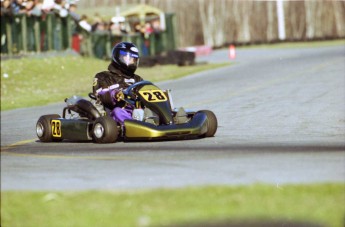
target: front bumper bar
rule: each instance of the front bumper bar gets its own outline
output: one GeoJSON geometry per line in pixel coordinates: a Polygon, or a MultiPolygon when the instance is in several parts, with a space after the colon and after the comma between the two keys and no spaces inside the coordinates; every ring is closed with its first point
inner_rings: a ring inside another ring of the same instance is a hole
{"type": "Polygon", "coordinates": [[[184,138],[195,137],[204,135],[207,131],[207,118],[206,114],[202,112],[197,112],[193,117],[188,123],[183,124],[163,125],[157,126],[144,122],[133,120],[127,120],[124,122],[125,134],[125,140],[155,140],[176,139],[180,139],[184,138]]]}

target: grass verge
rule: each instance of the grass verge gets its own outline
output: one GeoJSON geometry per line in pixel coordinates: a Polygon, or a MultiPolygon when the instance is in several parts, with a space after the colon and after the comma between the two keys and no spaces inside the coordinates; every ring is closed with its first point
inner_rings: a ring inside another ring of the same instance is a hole
{"type": "MultiPolygon", "coordinates": [[[[28,107],[42,105],[55,102],[62,102],[64,99],[73,95],[79,95],[86,96],[92,89],[92,82],[93,78],[96,73],[107,69],[109,62],[91,58],[84,58],[77,56],[66,56],[67,57],[35,58],[27,58],[3,61],[1,63],[1,110],[7,110],[24,107],[28,107]]],[[[146,80],[155,82],[160,81],[174,79],[188,75],[197,72],[224,66],[228,64],[205,64],[200,65],[181,67],[175,65],[159,66],[148,68],[139,68],[136,72],[146,80]]]]}
{"type": "Polygon", "coordinates": [[[18,226],[34,227],[47,226],[52,227],[59,226],[104,226],[156,226],[169,225],[174,226],[189,223],[182,226],[188,226],[192,223],[202,223],[222,220],[230,223],[239,220],[252,220],[259,221],[276,220],[316,223],[323,226],[339,227],[344,226],[345,202],[345,184],[284,185],[280,186],[255,184],[248,186],[223,186],[189,187],[178,189],[157,189],[145,191],[116,192],[110,191],[55,192],[25,192],[1,191],[1,227],[14,227],[18,226]]]}

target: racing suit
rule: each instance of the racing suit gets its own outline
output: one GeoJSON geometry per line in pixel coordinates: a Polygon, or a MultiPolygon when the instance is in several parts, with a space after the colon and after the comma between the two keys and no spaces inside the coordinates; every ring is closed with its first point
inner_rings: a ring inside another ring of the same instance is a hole
{"type": "Polygon", "coordinates": [[[132,114],[134,107],[122,100],[117,101],[116,95],[122,90],[137,82],[144,80],[139,76],[135,74],[127,75],[120,70],[115,65],[111,63],[108,67],[108,71],[99,72],[95,75],[93,83],[93,94],[101,101],[105,108],[107,108],[111,111],[110,114],[113,119],[122,125],[126,119],[132,119],[132,114]]]}

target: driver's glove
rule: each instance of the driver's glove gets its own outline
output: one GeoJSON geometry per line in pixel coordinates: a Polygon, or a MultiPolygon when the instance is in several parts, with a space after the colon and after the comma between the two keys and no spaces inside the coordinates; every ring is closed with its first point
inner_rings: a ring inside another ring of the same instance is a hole
{"type": "Polygon", "coordinates": [[[115,92],[115,100],[118,102],[122,100],[124,100],[124,94],[122,90],[117,90],[119,91],[115,92]]]}

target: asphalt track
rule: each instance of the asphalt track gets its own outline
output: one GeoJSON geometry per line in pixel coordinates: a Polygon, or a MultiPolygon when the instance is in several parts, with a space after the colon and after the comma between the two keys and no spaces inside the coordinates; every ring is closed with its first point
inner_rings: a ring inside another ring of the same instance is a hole
{"type": "MultiPolygon", "coordinates": [[[[179,80],[163,82],[158,84],[163,89],[172,88],[175,105],[197,110],[208,109],[214,111],[218,118],[219,127],[215,137],[195,140],[159,142],[121,142],[114,144],[74,143],[76,142],[42,143],[37,141],[35,133],[35,124],[41,114],[62,113],[63,102],[46,106],[1,112],[1,190],[72,190],[105,189],[117,190],[193,186],[214,184],[221,185],[264,183],[274,184],[278,187],[286,183],[345,182],[345,45],[334,46],[313,48],[262,48],[237,50],[237,57],[231,66],[192,75],[179,80]]],[[[208,56],[200,57],[198,61],[220,62],[229,61],[226,50],[218,50],[208,56]]]]}

